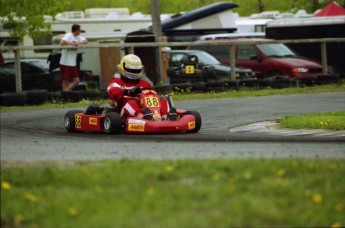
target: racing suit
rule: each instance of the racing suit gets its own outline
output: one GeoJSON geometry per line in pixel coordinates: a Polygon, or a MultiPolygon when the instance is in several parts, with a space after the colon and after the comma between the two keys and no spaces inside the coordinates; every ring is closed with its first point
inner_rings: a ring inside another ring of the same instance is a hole
{"type": "MultiPolygon", "coordinates": [[[[137,117],[142,116],[143,112],[138,99],[137,100],[136,96],[131,95],[129,91],[134,87],[138,87],[144,89],[153,89],[152,85],[146,81],[141,79],[134,83],[132,82],[125,81],[120,77],[114,77],[108,84],[107,91],[109,98],[117,103],[117,107],[121,110],[120,115],[125,118],[130,117],[137,117]]],[[[160,99],[161,105],[161,114],[162,118],[166,117],[169,110],[168,103],[166,99],[160,99]]]]}

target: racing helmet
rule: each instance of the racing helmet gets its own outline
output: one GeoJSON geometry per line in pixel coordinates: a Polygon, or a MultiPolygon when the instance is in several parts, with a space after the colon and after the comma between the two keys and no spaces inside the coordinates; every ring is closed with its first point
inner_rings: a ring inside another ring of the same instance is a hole
{"type": "Polygon", "coordinates": [[[128,54],[122,58],[120,64],[120,68],[121,76],[130,81],[138,81],[142,76],[143,66],[140,58],[136,55],[132,54],[128,54]]]}

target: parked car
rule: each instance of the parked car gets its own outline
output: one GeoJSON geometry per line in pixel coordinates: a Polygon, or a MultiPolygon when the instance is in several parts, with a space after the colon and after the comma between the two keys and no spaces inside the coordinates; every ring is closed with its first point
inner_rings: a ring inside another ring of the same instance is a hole
{"type": "MultiPolygon", "coordinates": [[[[52,73],[48,71],[49,65],[46,60],[40,59],[31,59],[29,60],[21,60],[21,70],[22,88],[23,90],[40,89],[45,89],[49,91],[55,91],[61,89],[58,79],[58,74],[52,73]]],[[[11,92],[16,92],[15,76],[16,70],[14,61],[10,61],[0,65],[0,93],[11,92]]]]}
{"type": "MultiPolygon", "coordinates": [[[[50,64],[44,59],[21,59],[21,70],[22,88],[23,90],[40,89],[44,89],[50,91],[57,91],[62,89],[61,78],[60,74],[59,69],[50,70],[50,64]]],[[[0,93],[12,92],[16,92],[15,78],[15,74],[16,70],[14,61],[8,61],[0,65],[0,93]]],[[[99,86],[99,76],[95,76],[89,71],[80,71],[80,78],[81,80],[80,85],[87,84],[92,84],[92,86],[99,86]]]]}
{"type": "MultiPolygon", "coordinates": [[[[168,51],[169,55],[169,61],[168,76],[170,79],[170,83],[195,82],[200,81],[209,82],[207,81],[227,80],[231,80],[231,70],[230,66],[222,64],[214,57],[208,53],[204,51],[198,50],[172,50],[168,51]]],[[[236,73],[236,79],[246,79],[250,78],[255,79],[253,71],[247,68],[236,67],[235,71],[236,73]]]]}
{"type": "MultiPolygon", "coordinates": [[[[261,38],[243,38],[233,37],[228,34],[221,35],[217,33],[212,40],[212,35],[208,35],[208,38],[203,37],[203,42],[229,42],[229,40],[244,41],[257,41],[258,43],[248,44],[238,44],[235,48],[235,65],[252,69],[258,79],[279,75],[289,76],[291,78],[324,74],[321,63],[298,55],[292,50],[284,44],[280,43],[260,43],[269,39],[261,38]]],[[[213,55],[221,62],[225,64],[229,64],[230,54],[230,48],[228,43],[223,45],[194,45],[187,48],[190,49],[194,49],[203,50],[213,55]]]]}

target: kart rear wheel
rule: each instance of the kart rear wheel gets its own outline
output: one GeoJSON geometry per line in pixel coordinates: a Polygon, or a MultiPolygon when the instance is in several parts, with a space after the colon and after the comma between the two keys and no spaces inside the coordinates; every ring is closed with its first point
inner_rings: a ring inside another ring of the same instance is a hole
{"type": "Polygon", "coordinates": [[[193,115],[195,119],[195,128],[192,130],[188,132],[192,133],[196,133],[200,130],[202,122],[201,117],[199,113],[200,112],[194,111],[188,111],[184,114],[187,115],[193,115]]]}
{"type": "Polygon", "coordinates": [[[104,131],[109,134],[117,134],[121,132],[122,128],[122,121],[121,117],[118,113],[114,112],[108,112],[110,113],[106,113],[103,124],[104,131]]]}
{"type": "Polygon", "coordinates": [[[75,114],[79,113],[83,113],[83,111],[79,110],[70,110],[72,111],[68,111],[65,115],[64,120],[64,125],[66,130],[71,133],[75,132],[75,114]]]}

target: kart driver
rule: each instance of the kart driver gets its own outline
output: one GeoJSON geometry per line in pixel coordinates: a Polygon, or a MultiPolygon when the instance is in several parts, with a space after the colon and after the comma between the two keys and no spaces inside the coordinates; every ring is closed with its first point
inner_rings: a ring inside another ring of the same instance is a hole
{"type": "MultiPolygon", "coordinates": [[[[143,89],[153,89],[152,85],[146,80],[142,79],[143,73],[143,66],[140,58],[133,54],[128,54],[121,59],[120,64],[120,77],[115,77],[108,83],[107,92],[110,99],[116,102],[118,107],[120,111],[120,115],[125,118],[130,117],[144,118],[152,121],[153,115],[149,109],[141,108],[139,101],[136,97],[141,93],[143,89]]],[[[161,115],[163,120],[167,119],[169,109],[167,99],[160,99],[161,105],[161,115]]]]}

